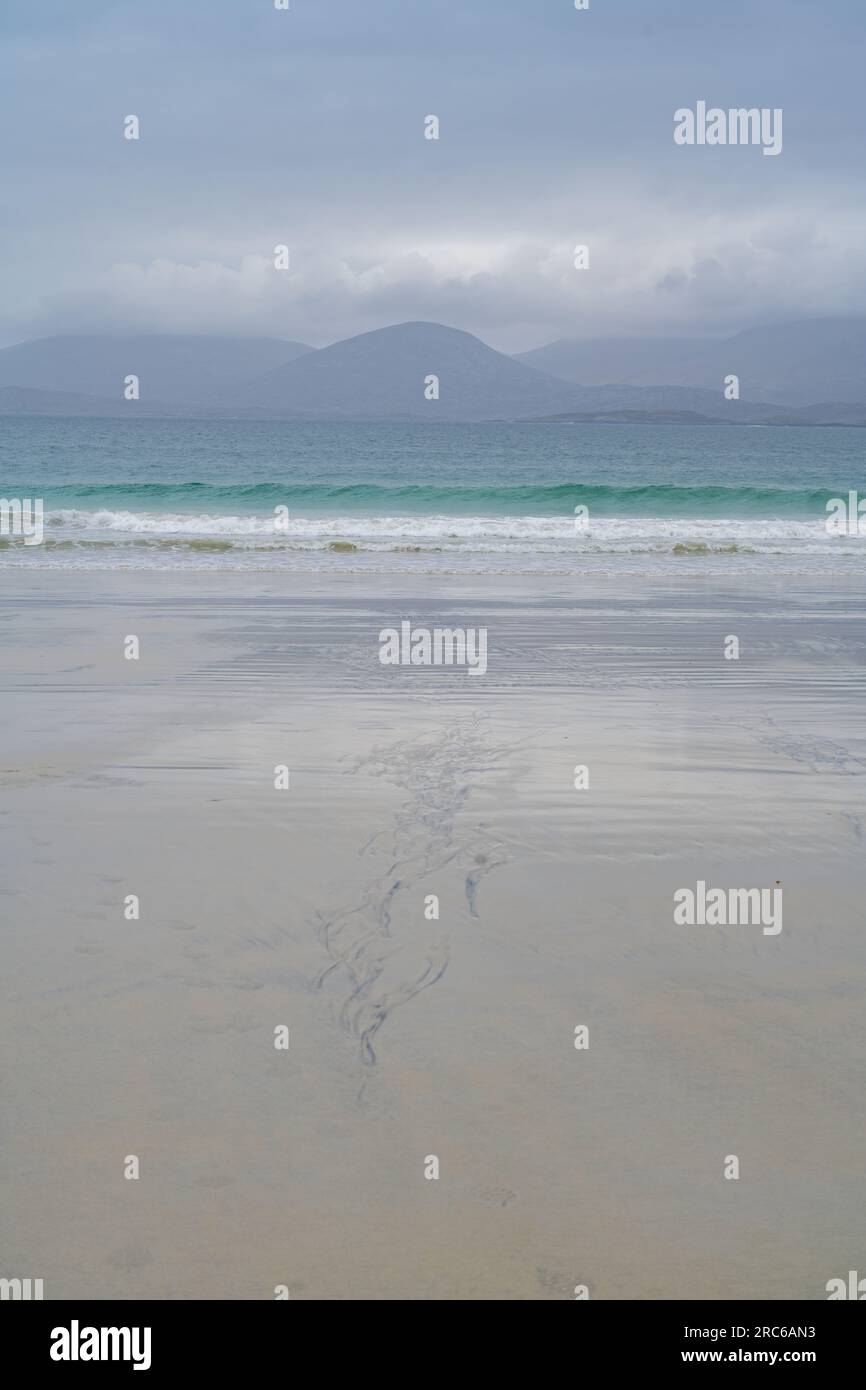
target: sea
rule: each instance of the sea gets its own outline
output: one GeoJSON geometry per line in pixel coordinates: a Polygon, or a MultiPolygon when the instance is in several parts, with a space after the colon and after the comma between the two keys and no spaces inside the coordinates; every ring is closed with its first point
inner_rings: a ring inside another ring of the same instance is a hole
{"type": "Polygon", "coordinates": [[[7,417],[0,419],[0,498],[43,499],[43,543],[26,545],[20,535],[0,534],[0,568],[201,569],[535,573],[723,571],[858,574],[866,561],[866,433],[855,428],[672,424],[388,424],[7,417]],[[844,528],[827,524],[854,492],[865,501],[861,528],[855,513],[844,528]]]}

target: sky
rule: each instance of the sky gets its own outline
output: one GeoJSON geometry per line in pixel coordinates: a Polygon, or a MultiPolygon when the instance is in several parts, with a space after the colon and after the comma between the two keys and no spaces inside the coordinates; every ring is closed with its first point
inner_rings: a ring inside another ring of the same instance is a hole
{"type": "Polygon", "coordinates": [[[866,0],[595,0],[579,12],[572,0],[292,0],[286,12],[269,0],[3,0],[0,18],[0,215],[3,231],[0,345],[60,332],[212,333],[276,336],[320,345],[392,323],[425,318],[471,331],[502,351],[519,352],[559,338],[722,335],[762,323],[866,312],[866,41],[866,0]],[[682,146],[673,142],[674,112],[703,100],[710,106],[783,109],[783,149],[776,158],[753,146],[682,146]],[[289,270],[274,268],[276,245],[289,247],[289,270]],[[439,140],[424,139],[425,117],[438,116],[439,140]],[[124,118],[140,121],[140,140],[124,139],[124,118]],[[589,268],[574,268],[577,245],[589,247],[589,268]]]}

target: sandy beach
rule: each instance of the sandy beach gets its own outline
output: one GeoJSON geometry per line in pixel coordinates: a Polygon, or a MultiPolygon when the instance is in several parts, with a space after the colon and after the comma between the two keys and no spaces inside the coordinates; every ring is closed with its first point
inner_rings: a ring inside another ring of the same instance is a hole
{"type": "Polygon", "coordinates": [[[30,574],[3,596],[3,1050],[6,1126],[2,1158],[4,1263],[45,1283],[45,1298],[270,1299],[282,1284],[293,1299],[572,1299],[583,1284],[593,1299],[825,1298],[825,1281],[862,1262],[863,1059],[864,652],[862,585],[708,584],[519,579],[404,580],[398,606],[392,582],[290,575],[30,574]],[[382,667],[378,632],[402,620],[486,625],[490,656],[487,674],[382,667]],[[673,893],[700,880],[722,887],[784,887],[784,927],[675,925],[673,893]],[[740,661],[723,658],[728,635],[740,637],[740,661]],[[123,659],[128,635],[140,638],[140,660],[123,659]],[[274,789],[277,766],[291,770],[288,790],[274,789]],[[140,897],[139,920],[124,917],[129,894],[140,897]],[[739,1157],[739,1181],[723,1176],[729,1155],[739,1157]],[[139,1158],[139,1180],[123,1177],[129,1155],[139,1158]],[[274,1047],[278,1027],[289,1027],[289,1050],[274,1047]]]}

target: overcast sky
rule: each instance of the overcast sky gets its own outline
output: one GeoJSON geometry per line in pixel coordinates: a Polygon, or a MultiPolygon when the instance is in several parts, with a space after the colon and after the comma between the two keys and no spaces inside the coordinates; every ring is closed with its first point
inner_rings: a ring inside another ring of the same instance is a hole
{"type": "Polygon", "coordinates": [[[265,334],[322,344],[389,323],[428,318],[472,331],[503,351],[519,351],[559,337],[723,333],[761,322],[866,311],[866,0],[592,0],[584,13],[570,0],[293,0],[287,13],[268,0],[2,0],[0,98],[3,244],[0,343],[77,330],[265,334]],[[754,147],[680,147],[673,141],[674,111],[702,100],[721,107],[782,107],[783,154],[771,159],[754,147]],[[590,246],[590,270],[575,271],[572,252],[579,242],[590,246]],[[290,246],[291,270],[274,270],[273,247],[290,246]],[[124,116],[140,117],[140,141],[123,139],[124,116]],[[424,117],[440,119],[439,142],[424,139],[424,117]]]}

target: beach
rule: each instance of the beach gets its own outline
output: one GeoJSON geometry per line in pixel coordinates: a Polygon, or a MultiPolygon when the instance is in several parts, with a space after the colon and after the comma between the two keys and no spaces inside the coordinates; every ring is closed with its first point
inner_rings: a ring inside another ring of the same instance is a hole
{"type": "Polygon", "coordinates": [[[862,1266],[864,995],[864,587],[860,574],[687,574],[670,559],[654,573],[486,574],[340,573],[19,569],[2,587],[3,1054],[6,1059],[1,1242],[8,1271],[45,1279],[45,1298],[290,1299],[592,1299],[824,1299],[827,1280],[862,1266]],[[379,633],[402,622],[487,628],[487,671],[383,666],[379,633]],[[725,889],[782,888],[785,924],[677,925],[673,894],[700,882],[725,889]]]}

